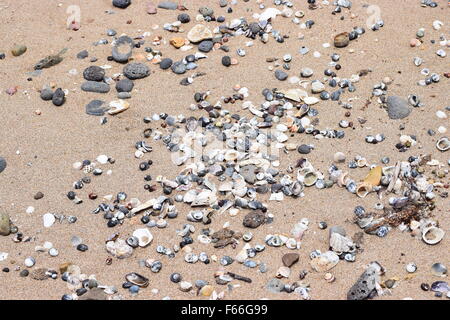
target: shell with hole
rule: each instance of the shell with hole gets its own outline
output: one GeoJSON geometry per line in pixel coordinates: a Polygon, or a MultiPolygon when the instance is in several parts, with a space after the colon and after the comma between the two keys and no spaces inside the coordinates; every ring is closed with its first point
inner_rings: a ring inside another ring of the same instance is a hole
{"type": "Polygon", "coordinates": [[[445,232],[443,229],[433,226],[425,228],[424,228],[422,232],[422,238],[424,242],[430,245],[434,245],[439,243],[443,238],[445,234],[445,232]]]}
{"type": "Polygon", "coordinates": [[[361,198],[365,198],[373,189],[373,185],[369,184],[370,183],[363,182],[358,185],[356,191],[357,196],[361,198]]]}

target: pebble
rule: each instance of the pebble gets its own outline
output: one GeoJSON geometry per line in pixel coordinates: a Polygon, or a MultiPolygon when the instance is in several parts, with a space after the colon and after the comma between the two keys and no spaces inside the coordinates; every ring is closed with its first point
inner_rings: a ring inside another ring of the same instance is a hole
{"type": "Polygon", "coordinates": [[[186,65],[179,61],[172,64],[171,69],[175,74],[184,74],[186,71],[186,65]]]}
{"type": "Polygon", "coordinates": [[[158,8],[169,10],[176,10],[178,6],[177,3],[169,1],[163,1],[158,4],[158,8]]]}
{"type": "Polygon", "coordinates": [[[208,40],[203,40],[205,41],[200,42],[198,46],[199,51],[204,52],[208,52],[212,50],[214,43],[212,41],[208,40]]]}
{"type": "Polygon", "coordinates": [[[105,75],[105,71],[101,67],[95,66],[90,66],[83,71],[83,76],[85,80],[90,81],[102,81],[105,75]]]}
{"type": "Polygon", "coordinates": [[[89,54],[87,50],[83,50],[81,51],[76,55],[77,59],[81,59],[80,60],[87,58],[89,55],[89,54]]]}
{"type": "Polygon", "coordinates": [[[15,45],[12,49],[11,51],[12,55],[17,57],[22,55],[27,51],[27,47],[24,45],[15,45]]]}
{"type": "Polygon", "coordinates": [[[11,226],[9,214],[3,209],[0,206],[0,235],[5,236],[9,235],[11,231],[11,226]]]}
{"type": "Polygon", "coordinates": [[[231,64],[231,58],[228,56],[223,56],[222,59],[222,65],[226,66],[224,67],[229,67],[231,64]]]}
{"type": "Polygon", "coordinates": [[[141,63],[130,63],[124,67],[123,72],[124,75],[131,80],[139,79],[144,78],[150,75],[150,69],[145,64],[141,63]]]}
{"type": "Polygon", "coordinates": [[[87,104],[85,108],[85,110],[86,114],[96,116],[103,116],[108,109],[105,104],[105,101],[97,100],[93,100],[87,104]]]}
{"type": "Polygon", "coordinates": [[[112,49],[112,57],[114,61],[121,63],[126,63],[132,55],[134,46],[135,46],[133,39],[127,36],[120,36],[115,42],[115,44],[112,49]]]}
{"type": "Polygon", "coordinates": [[[112,2],[113,6],[117,7],[118,8],[124,9],[128,7],[131,3],[131,0],[113,0],[112,2]]]}
{"type": "Polygon", "coordinates": [[[116,88],[117,92],[131,92],[134,86],[134,82],[128,79],[122,79],[116,83],[116,88]]]}
{"type": "Polygon", "coordinates": [[[198,43],[204,40],[205,40],[213,38],[213,34],[210,29],[206,26],[202,24],[198,24],[195,26],[188,32],[187,37],[190,42],[194,43],[198,43]]]}
{"type": "Polygon", "coordinates": [[[282,263],[283,261],[284,266],[289,267],[290,267],[299,261],[299,254],[295,253],[286,253],[288,254],[284,254],[282,258],[282,263]]]}
{"type": "Polygon", "coordinates": [[[297,148],[297,151],[301,154],[308,154],[310,153],[312,148],[308,145],[303,144],[301,145],[297,148]]]}
{"type": "Polygon", "coordinates": [[[0,173],[2,173],[6,168],[7,164],[6,159],[0,156],[0,173]]]}
{"type": "Polygon", "coordinates": [[[288,78],[288,74],[287,73],[283,71],[278,69],[278,70],[275,71],[275,75],[276,79],[281,80],[279,81],[283,81],[287,79],[288,78]]]}
{"type": "Polygon", "coordinates": [[[337,48],[342,48],[348,46],[348,45],[350,41],[349,33],[345,32],[339,34],[334,37],[334,46],[337,48]]]}
{"type": "Polygon", "coordinates": [[[165,58],[161,60],[160,64],[160,68],[164,70],[168,69],[172,66],[173,62],[173,60],[169,58],[165,58]]]}
{"type": "Polygon", "coordinates": [[[64,91],[60,88],[57,88],[52,97],[52,103],[56,106],[61,106],[64,104],[65,100],[65,95],[64,91]]]}
{"type": "Polygon", "coordinates": [[[55,222],[56,220],[55,216],[51,213],[47,213],[43,215],[43,219],[44,227],[48,228],[52,226],[55,222]]]}
{"type": "Polygon", "coordinates": [[[40,96],[42,100],[47,101],[52,100],[54,93],[50,88],[43,88],[41,91],[40,96]]]}
{"type": "Polygon", "coordinates": [[[181,22],[182,23],[189,23],[191,19],[189,15],[186,13],[182,13],[177,16],[177,20],[181,22]]]}
{"type": "Polygon", "coordinates": [[[406,118],[410,114],[412,109],[409,106],[408,102],[404,99],[400,97],[396,96],[391,96],[387,97],[387,105],[388,115],[390,119],[401,119],[406,118]]]}
{"type": "Polygon", "coordinates": [[[81,85],[81,89],[86,92],[103,93],[108,93],[110,90],[110,86],[107,84],[103,82],[91,81],[86,81],[81,85]]]}

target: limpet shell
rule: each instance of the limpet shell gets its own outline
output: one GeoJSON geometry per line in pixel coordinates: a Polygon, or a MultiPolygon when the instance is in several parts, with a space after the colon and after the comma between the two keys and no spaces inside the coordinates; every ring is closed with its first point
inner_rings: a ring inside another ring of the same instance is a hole
{"type": "Polygon", "coordinates": [[[445,234],[444,230],[437,227],[431,226],[432,227],[425,228],[422,232],[422,238],[425,243],[432,245],[434,245],[440,242],[443,238],[445,234]]]}

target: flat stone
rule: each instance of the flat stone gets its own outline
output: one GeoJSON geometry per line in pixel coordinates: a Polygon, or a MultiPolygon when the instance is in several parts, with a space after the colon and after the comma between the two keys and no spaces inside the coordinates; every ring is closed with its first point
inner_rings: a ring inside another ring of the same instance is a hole
{"type": "Polygon", "coordinates": [[[7,163],[5,159],[6,158],[0,157],[0,173],[1,173],[6,169],[7,163]]]}
{"type": "Polygon", "coordinates": [[[245,181],[251,184],[254,184],[256,180],[256,176],[255,172],[256,168],[254,165],[247,165],[240,168],[240,174],[244,177],[245,181]]]}
{"type": "Polygon", "coordinates": [[[88,57],[89,55],[89,54],[87,50],[84,50],[80,52],[75,56],[79,59],[84,59],[88,57]]]}
{"type": "Polygon", "coordinates": [[[128,79],[122,79],[116,83],[116,88],[117,92],[131,92],[134,86],[134,82],[128,79]]]}
{"type": "Polygon", "coordinates": [[[388,96],[387,99],[387,107],[388,115],[390,119],[401,119],[406,118],[410,114],[412,110],[409,106],[407,101],[404,99],[400,97],[396,96],[388,96]]]}
{"type": "Polygon", "coordinates": [[[117,7],[118,8],[124,9],[128,7],[131,3],[131,0],[113,0],[112,2],[113,6],[117,7]]]}
{"type": "Polygon", "coordinates": [[[283,255],[282,260],[283,264],[287,267],[290,267],[299,261],[299,254],[297,253],[288,253],[283,255]]]}
{"type": "Polygon", "coordinates": [[[4,209],[0,208],[0,235],[4,236],[8,236],[10,233],[11,226],[10,223],[10,218],[8,214],[4,209]]]}
{"type": "Polygon", "coordinates": [[[83,75],[84,79],[88,81],[102,81],[105,75],[105,71],[101,67],[95,66],[90,66],[84,70],[83,75]]]}
{"type": "Polygon", "coordinates": [[[173,60],[169,58],[166,58],[162,59],[159,65],[161,69],[165,70],[170,68],[172,66],[173,62],[173,60]]]}
{"type": "Polygon", "coordinates": [[[87,104],[85,108],[85,110],[86,114],[96,116],[103,116],[108,109],[105,104],[105,101],[97,100],[93,100],[87,104]]]}
{"type": "Polygon", "coordinates": [[[79,300],[107,300],[107,296],[103,289],[96,287],[94,287],[87,291],[86,293],[79,297],[79,300]]]}
{"type": "Polygon", "coordinates": [[[267,289],[271,292],[275,293],[279,293],[283,291],[284,289],[284,284],[281,280],[274,278],[270,280],[269,281],[266,286],[267,289]]]}
{"type": "Polygon", "coordinates": [[[207,40],[201,41],[198,47],[199,51],[204,52],[208,52],[212,50],[214,44],[213,41],[207,40]]]}
{"type": "Polygon", "coordinates": [[[252,228],[256,228],[265,223],[266,217],[266,216],[263,212],[258,210],[259,211],[254,211],[249,213],[245,216],[243,220],[243,224],[245,227],[252,228]]]}
{"type": "Polygon", "coordinates": [[[124,75],[131,80],[144,78],[150,75],[150,70],[148,66],[142,63],[131,63],[127,65],[126,65],[123,70],[124,75]]]}
{"type": "Polygon", "coordinates": [[[86,92],[105,93],[108,93],[110,90],[110,88],[108,84],[102,82],[90,81],[85,81],[81,86],[81,90],[85,91],[86,92]]]}
{"type": "Polygon", "coordinates": [[[180,61],[179,61],[172,64],[171,69],[174,73],[179,74],[184,74],[186,71],[186,66],[180,61]]]}
{"type": "Polygon", "coordinates": [[[283,81],[287,79],[288,78],[288,74],[287,73],[283,71],[278,69],[279,70],[276,70],[274,74],[275,74],[276,79],[281,80],[279,81],[283,81]]]}
{"type": "Polygon", "coordinates": [[[195,26],[188,32],[187,37],[190,42],[195,43],[201,42],[201,41],[213,38],[213,34],[211,30],[209,28],[202,24],[198,24],[195,26]]]}
{"type": "Polygon", "coordinates": [[[115,44],[112,49],[112,54],[113,60],[120,63],[127,63],[132,54],[132,51],[134,47],[134,43],[133,39],[127,36],[120,36],[115,42],[115,44]]]}
{"type": "Polygon", "coordinates": [[[158,4],[158,8],[169,10],[176,10],[178,6],[177,3],[169,1],[163,1],[158,4]]]}

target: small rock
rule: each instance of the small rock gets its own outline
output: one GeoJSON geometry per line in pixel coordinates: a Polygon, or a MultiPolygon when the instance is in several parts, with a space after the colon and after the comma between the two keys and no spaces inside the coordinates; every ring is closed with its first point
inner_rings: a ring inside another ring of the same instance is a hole
{"type": "Polygon", "coordinates": [[[89,289],[83,296],[79,297],[79,300],[107,300],[107,296],[103,289],[96,287],[89,289]]]}
{"type": "Polygon", "coordinates": [[[52,103],[56,106],[61,106],[64,104],[65,100],[65,95],[64,91],[60,88],[58,88],[54,93],[52,99],[52,103]]]}
{"type": "Polygon", "coordinates": [[[181,22],[182,23],[189,23],[190,21],[190,17],[189,15],[185,13],[182,13],[178,15],[177,20],[181,22]]]}
{"type": "Polygon", "coordinates": [[[173,60],[169,58],[166,58],[162,59],[159,65],[161,69],[165,70],[170,68],[172,66],[173,62],[173,60]]]}
{"type": "Polygon", "coordinates": [[[400,97],[396,96],[388,96],[387,99],[387,107],[388,115],[390,119],[401,119],[406,118],[410,114],[412,110],[409,106],[407,101],[404,99],[400,97]]]}
{"type": "Polygon", "coordinates": [[[103,82],[90,81],[86,81],[81,85],[81,89],[86,92],[103,93],[107,93],[111,90],[110,89],[109,85],[103,82]]]}
{"type": "Polygon", "coordinates": [[[112,2],[113,6],[117,7],[118,8],[124,9],[128,7],[131,3],[131,0],[113,0],[112,2]]]}
{"type": "Polygon", "coordinates": [[[157,13],[157,9],[155,5],[152,1],[148,1],[150,2],[147,2],[146,8],[146,12],[149,14],[155,14],[157,13]]]}
{"type": "Polygon", "coordinates": [[[275,75],[276,79],[281,80],[279,81],[283,81],[287,79],[288,78],[288,74],[287,73],[283,71],[278,69],[278,70],[275,71],[275,75]]]}
{"type": "Polygon", "coordinates": [[[147,65],[146,65],[142,63],[130,63],[124,67],[123,72],[126,77],[132,80],[144,78],[150,75],[150,70],[147,65]]]}
{"type": "Polygon", "coordinates": [[[7,212],[1,208],[0,209],[0,235],[4,236],[8,236],[10,234],[11,228],[10,218],[7,212]]]}
{"type": "Polygon", "coordinates": [[[101,67],[95,66],[90,66],[84,70],[83,75],[84,79],[88,81],[102,81],[105,75],[105,71],[101,67]]]}
{"type": "Polygon", "coordinates": [[[131,92],[134,86],[134,82],[128,79],[122,79],[116,83],[116,88],[117,92],[131,92]]]}
{"type": "Polygon", "coordinates": [[[198,47],[199,51],[204,52],[210,52],[213,47],[214,43],[211,41],[209,40],[205,40],[201,42],[200,43],[198,47]]]}
{"type": "Polygon", "coordinates": [[[158,8],[169,10],[176,10],[178,6],[177,3],[168,1],[163,1],[158,4],[158,8]]]}
{"type": "Polygon", "coordinates": [[[0,173],[1,173],[6,169],[7,163],[5,159],[6,158],[0,157],[0,173]]]}
{"type": "Polygon", "coordinates": [[[134,40],[127,36],[121,36],[116,40],[115,44],[112,49],[112,54],[113,60],[120,63],[127,63],[132,54],[132,50],[134,47],[134,40]]]}
{"type": "Polygon", "coordinates": [[[309,154],[311,151],[311,147],[308,145],[303,144],[299,146],[297,150],[300,154],[309,154]]]}
{"type": "Polygon", "coordinates": [[[267,283],[266,288],[270,291],[274,293],[278,293],[283,291],[284,289],[284,284],[281,280],[274,278],[267,283]]]}
{"type": "Polygon", "coordinates": [[[349,33],[345,32],[343,33],[341,33],[335,36],[334,41],[334,46],[338,48],[342,48],[348,46],[350,40],[349,33]]]}
{"type": "Polygon", "coordinates": [[[193,43],[197,43],[202,41],[205,40],[210,39],[214,36],[210,29],[206,27],[207,26],[200,24],[198,24],[195,26],[188,32],[187,37],[189,41],[193,43]]]}
{"type": "Polygon", "coordinates": [[[93,100],[87,104],[85,108],[85,110],[86,114],[96,116],[103,116],[108,109],[108,108],[103,105],[105,105],[105,101],[97,100],[93,100]]]}
{"type": "Polygon", "coordinates": [[[229,56],[225,56],[223,57],[222,58],[222,65],[223,65],[227,67],[229,67],[231,64],[231,58],[229,56]]]}
{"type": "Polygon", "coordinates": [[[12,55],[17,57],[23,54],[27,51],[27,47],[24,45],[15,45],[11,51],[12,55]]]}
{"type": "Polygon", "coordinates": [[[44,195],[42,192],[38,192],[34,195],[34,199],[37,200],[41,199],[45,196],[44,195]]]}
{"type": "Polygon", "coordinates": [[[52,100],[54,94],[52,90],[49,88],[43,88],[41,91],[40,96],[42,100],[47,101],[52,100]]]}
{"type": "Polygon", "coordinates": [[[246,227],[251,228],[256,228],[260,226],[261,224],[265,223],[266,219],[266,215],[261,211],[254,211],[249,213],[244,217],[243,221],[243,225],[246,227]]]}
{"type": "Polygon", "coordinates": [[[184,74],[186,71],[186,66],[180,61],[172,64],[171,69],[175,74],[184,74]]]}
{"type": "Polygon", "coordinates": [[[84,59],[88,57],[89,55],[89,54],[87,50],[84,50],[80,52],[75,56],[79,59],[84,59]]]}
{"type": "Polygon", "coordinates": [[[290,267],[299,261],[299,254],[295,253],[288,253],[283,255],[282,260],[283,264],[287,267],[290,267]]]}

